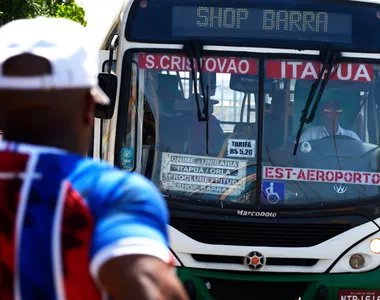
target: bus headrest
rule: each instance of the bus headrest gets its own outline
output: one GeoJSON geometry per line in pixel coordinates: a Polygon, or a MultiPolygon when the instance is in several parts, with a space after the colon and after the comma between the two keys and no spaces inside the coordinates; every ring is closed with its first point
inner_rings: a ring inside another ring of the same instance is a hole
{"type": "Polygon", "coordinates": [[[177,75],[158,74],[158,79],[157,94],[159,99],[167,100],[171,100],[175,101],[176,99],[181,98],[181,92],[179,89],[180,77],[177,75]]]}
{"type": "Polygon", "coordinates": [[[256,123],[237,123],[234,127],[233,133],[242,133],[246,135],[251,138],[256,138],[256,123]]]}

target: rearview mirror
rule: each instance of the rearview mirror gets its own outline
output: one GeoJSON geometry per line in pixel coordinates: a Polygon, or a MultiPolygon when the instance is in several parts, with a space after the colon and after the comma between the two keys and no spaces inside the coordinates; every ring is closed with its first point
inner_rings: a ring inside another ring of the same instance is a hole
{"type": "Polygon", "coordinates": [[[110,99],[110,103],[111,104],[107,105],[96,104],[95,111],[95,116],[96,118],[105,119],[111,119],[114,113],[114,109],[116,100],[117,86],[117,76],[113,74],[103,73],[99,73],[98,76],[98,83],[100,87],[106,94],[109,98],[110,99]]]}
{"type": "Polygon", "coordinates": [[[110,69],[110,62],[111,61],[108,60],[104,61],[104,62],[102,66],[102,72],[109,73],[110,71],[115,72],[116,72],[116,60],[114,60],[112,61],[111,70],[110,69]]]}

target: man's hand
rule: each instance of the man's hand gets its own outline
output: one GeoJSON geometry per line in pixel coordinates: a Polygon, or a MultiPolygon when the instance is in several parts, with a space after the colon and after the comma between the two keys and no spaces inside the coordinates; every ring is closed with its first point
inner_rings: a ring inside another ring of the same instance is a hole
{"type": "Polygon", "coordinates": [[[180,300],[188,300],[185,290],[175,274],[172,267],[169,266],[164,262],[156,257],[143,255],[130,255],[112,259],[105,263],[100,270],[99,275],[99,279],[106,292],[115,300],[180,300]]]}

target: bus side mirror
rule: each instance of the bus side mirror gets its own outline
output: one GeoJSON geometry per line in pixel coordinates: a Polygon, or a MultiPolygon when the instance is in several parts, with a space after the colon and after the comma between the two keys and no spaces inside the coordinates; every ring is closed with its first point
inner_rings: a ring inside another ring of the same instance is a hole
{"type": "Polygon", "coordinates": [[[95,117],[101,119],[111,119],[114,113],[115,103],[116,103],[117,85],[117,76],[113,74],[103,73],[99,73],[98,76],[98,83],[100,87],[106,94],[109,98],[110,100],[110,104],[108,105],[104,105],[96,104],[95,109],[95,117]]]}

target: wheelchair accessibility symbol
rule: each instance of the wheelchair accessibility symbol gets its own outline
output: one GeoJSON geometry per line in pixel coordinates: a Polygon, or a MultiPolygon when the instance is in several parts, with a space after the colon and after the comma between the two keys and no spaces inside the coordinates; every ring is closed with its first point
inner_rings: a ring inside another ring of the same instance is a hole
{"type": "Polygon", "coordinates": [[[285,184],[280,182],[265,182],[264,180],[262,190],[264,199],[262,199],[264,203],[269,204],[278,204],[283,202],[284,198],[285,184]]]}
{"type": "Polygon", "coordinates": [[[129,170],[133,169],[134,165],[134,149],[132,148],[123,148],[122,147],[120,156],[121,160],[121,164],[123,168],[124,169],[129,170]]]}

